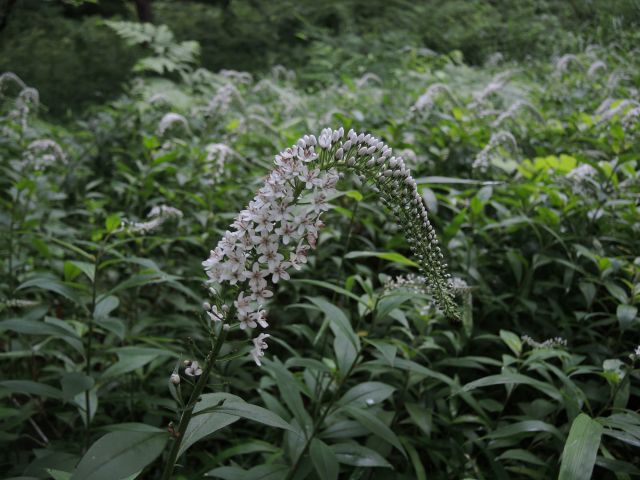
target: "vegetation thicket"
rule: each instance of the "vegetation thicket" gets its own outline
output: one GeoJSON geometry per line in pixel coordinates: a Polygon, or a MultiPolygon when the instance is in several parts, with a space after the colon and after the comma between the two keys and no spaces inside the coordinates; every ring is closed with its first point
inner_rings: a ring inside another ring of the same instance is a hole
{"type": "Polygon", "coordinates": [[[466,1],[395,1],[45,2],[0,0],[0,325],[0,472],[14,479],[95,480],[182,478],[257,479],[631,479],[640,476],[640,90],[638,2],[466,1]]]}

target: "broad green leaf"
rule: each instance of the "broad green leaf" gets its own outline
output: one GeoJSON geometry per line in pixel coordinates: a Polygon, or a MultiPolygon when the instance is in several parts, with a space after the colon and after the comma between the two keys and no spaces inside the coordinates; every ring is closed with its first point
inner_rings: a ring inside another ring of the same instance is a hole
{"type": "Polygon", "coordinates": [[[431,436],[432,425],[431,412],[426,408],[414,403],[405,403],[405,407],[411,418],[416,426],[422,430],[427,436],[431,436]]]}
{"type": "Polygon", "coordinates": [[[176,353],[170,351],[153,348],[139,347],[120,347],[110,351],[117,354],[119,360],[102,373],[102,378],[116,377],[143,367],[157,358],[170,356],[177,357],[176,353]]]}
{"type": "Polygon", "coordinates": [[[154,432],[132,432],[111,432],[102,437],[92,445],[81,460],[72,476],[72,480],[120,480],[135,474],[143,469],[157,458],[162,452],[169,438],[169,434],[165,432],[160,433],[154,432]]]}
{"type": "Polygon", "coordinates": [[[547,467],[547,463],[537,457],[529,451],[521,449],[513,449],[503,452],[499,457],[498,455],[497,460],[509,460],[520,461],[543,467],[547,467]]]}
{"type": "Polygon", "coordinates": [[[392,466],[377,452],[368,448],[355,443],[339,443],[331,446],[339,463],[359,467],[377,467],[392,468],[392,466]]]}
{"type": "Polygon", "coordinates": [[[295,431],[289,424],[276,414],[264,408],[244,402],[232,401],[225,401],[222,405],[206,408],[208,409],[200,410],[194,415],[206,414],[212,412],[233,415],[267,425],[268,426],[295,431]]]}
{"type": "Polygon", "coordinates": [[[512,332],[505,330],[500,330],[500,337],[516,356],[520,356],[522,349],[522,343],[521,339],[517,335],[512,332]]]}
{"type": "Polygon", "coordinates": [[[371,411],[362,409],[355,407],[350,407],[348,406],[341,409],[375,435],[394,446],[397,449],[406,457],[406,453],[400,441],[394,432],[376,416],[371,411]]]}
{"type": "Polygon", "coordinates": [[[61,390],[55,388],[45,384],[28,380],[6,380],[4,381],[0,381],[0,388],[4,388],[8,390],[12,393],[28,394],[43,397],[58,399],[64,399],[65,396],[61,390]]]}
{"type": "Polygon", "coordinates": [[[93,315],[96,320],[107,318],[113,310],[115,310],[119,305],[119,299],[112,295],[103,298],[96,304],[95,309],[93,315]]]}
{"type": "Polygon", "coordinates": [[[394,362],[397,352],[397,347],[389,342],[381,340],[373,340],[365,339],[366,343],[373,345],[383,356],[390,366],[393,366],[394,362]]]}
{"type": "Polygon", "coordinates": [[[306,410],[301,397],[302,388],[298,380],[277,360],[264,360],[265,367],[274,375],[276,383],[280,392],[281,399],[286,403],[287,407],[304,430],[312,427],[313,422],[310,416],[306,410]]]}
{"type": "Polygon", "coordinates": [[[346,376],[353,366],[357,359],[357,355],[358,353],[355,346],[344,335],[340,335],[335,336],[333,344],[335,357],[340,373],[344,376],[346,376]]]}
{"type": "Polygon", "coordinates": [[[599,447],[603,426],[583,413],[574,418],[562,455],[562,461],[558,480],[582,480],[591,478],[599,447]]]}
{"type": "Polygon", "coordinates": [[[495,430],[488,435],[489,438],[505,438],[530,433],[544,432],[552,434],[561,441],[565,438],[556,427],[547,423],[537,420],[526,420],[501,427],[495,430]]]}
{"type": "Polygon", "coordinates": [[[359,384],[349,389],[338,402],[338,404],[344,406],[369,407],[381,403],[392,395],[395,390],[395,388],[387,384],[374,381],[359,384]]]}
{"type": "Polygon", "coordinates": [[[117,214],[111,214],[106,218],[105,223],[105,227],[108,233],[114,232],[115,230],[119,228],[122,222],[121,217],[117,214]]]}
{"type": "Polygon", "coordinates": [[[360,348],[360,342],[359,338],[354,331],[349,320],[342,310],[322,297],[309,297],[309,300],[319,308],[326,316],[330,323],[329,325],[335,337],[341,336],[345,336],[354,346],[358,351],[360,348]]]}
{"type": "Polygon", "coordinates": [[[417,263],[396,252],[382,252],[360,251],[353,251],[348,253],[343,257],[348,259],[373,257],[397,263],[403,265],[415,267],[419,266],[417,263]]]}
{"type": "Polygon", "coordinates": [[[630,305],[623,304],[619,304],[617,308],[616,313],[619,323],[621,329],[625,330],[631,326],[636,317],[638,312],[638,308],[634,306],[630,305]]]}
{"type": "Polygon", "coordinates": [[[291,282],[297,283],[301,283],[316,286],[327,289],[345,296],[354,300],[362,304],[366,307],[369,305],[357,295],[348,290],[344,288],[339,287],[331,283],[318,280],[310,279],[291,279],[291,282]]]}
{"type": "Polygon", "coordinates": [[[83,304],[79,291],[75,290],[52,275],[46,274],[40,274],[22,283],[16,290],[36,288],[53,292],[58,294],[77,304],[83,304]]]}
{"type": "Polygon", "coordinates": [[[87,262],[77,261],[71,261],[67,262],[74,266],[84,273],[89,279],[93,284],[95,277],[95,264],[87,262]]]}
{"type": "Polygon", "coordinates": [[[338,478],[339,470],[338,460],[333,450],[322,441],[316,438],[314,438],[311,443],[309,450],[312,462],[319,477],[324,480],[335,480],[338,478]]]}
{"type": "Polygon", "coordinates": [[[559,402],[562,402],[562,394],[553,386],[549,384],[518,373],[505,372],[505,373],[496,375],[488,376],[469,383],[463,386],[463,391],[470,391],[482,387],[498,385],[517,385],[521,384],[530,386],[544,393],[559,402]]]}
{"type": "Polygon", "coordinates": [[[67,343],[78,352],[82,353],[84,348],[81,340],[75,331],[63,327],[57,323],[62,321],[55,322],[37,320],[33,320],[22,318],[17,318],[0,321],[0,332],[6,330],[28,335],[43,335],[50,336],[61,339],[67,343]]]}
{"type": "Polygon", "coordinates": [[[94,386],[95,382],[93,378],[87,376],[81,372],[67,372],[62,375],[61,384],[63,393],[68,401],[77,395],[90,389],[94,386]]]}
{"type": "Polygon", "coordinates": [[[179,455],[182,455],[191,446],[198,441],[239,420],[239,416],[216,412],[200,414],[199,413],[210,408],[215,407],[225,401],[240,402],[244,401],[239,397],[225,393],[213,393],[202,395],[200,400],[194,408],[194,415],[189,423],[179,450],[179,455]]]}
{"type": "Polygon", "coordinates": [[[403,445],[407,452],[413,468],[415,475],[415,480],[427,480],[427,478],[422,459],[416,449],[413,445],[407,438],[403,437],[401,440],[403,445]]]}

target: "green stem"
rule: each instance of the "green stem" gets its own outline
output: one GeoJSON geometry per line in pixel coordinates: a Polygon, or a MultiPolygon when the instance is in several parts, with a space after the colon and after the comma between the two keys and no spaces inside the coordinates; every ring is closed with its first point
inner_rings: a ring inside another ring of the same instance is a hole
{"type": "MultiPolygon", "coordinates": [[[[92,296],[89,314],[89,318],[86,351],[85,375],[91,378],[92,345],[94,326],[94,314],[96,305],[98,272],[98,267],[103,250],[102,246],[96,254],[94,262],[94,276],[92,284],[92,296]]],[[[91,419],[90,396],[90,389],[85,390],[85,419],[86,423],[85,432],[85,450],[89,449],[90,437],[90,423],[91,419]]]]}
{"type": "Polygon", "coordinates": [[[177,460],[181,444],[189,423],[193,415],[194,408],[208,381],[209,376],[222,346],[227,336],[227,330],[222,329],[212,349],[206,357],[203,372],[196,383],[185,408],[182,413],[177,431],[169,453],[162,478],[162,480],[170,480],[177,460]]]}

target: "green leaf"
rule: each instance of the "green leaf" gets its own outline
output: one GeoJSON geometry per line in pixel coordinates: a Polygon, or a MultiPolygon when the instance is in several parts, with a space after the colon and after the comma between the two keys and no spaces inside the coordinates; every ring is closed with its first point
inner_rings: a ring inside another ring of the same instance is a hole
{"type": "Polygon", "coordinates": [[[364,197],[363,196],[359,191],[355,190],[352,190],[344,192],[344,195],[357,201],[358,202],[362,201],[364,197]]]}
{"type": "Polygon", "coordinates": [[[90,389],[94,386],[95,382],[93,378],[87,376],[81,372],[67,372],[63,374],[61,381],[62,389],[64,396],[68,401],[77,395],[90,389]]]}
{"type": "Polygon", "coordinates": [[[273,374],[281,396],[290,411],[301,426],[305,430],[312,427],[313,422],[305,407],[301,397],[302,388],[297,378],[292,375],[290,371],[285,368],[282,363],[276,360],[264,360],[265,367],[273,374]]]}
{"type": "Polygon", "coordinates": [[[423,463],[418,452],[409,440],[405,436],[401,440],[408,454],[412,464],[415,474],[415,480],[427,480],[426,474],[423,463]]]}
{"type": "Polygon", "coordinates": [[[605,286],[611,295],[615,298],[622,304],[626,304],[630,301],[624,289],[610,279],[605,282],[605,286]]]}
{"type": "Polygon", "coordinates": [[[590,418],[587,414],[581,413],[573,421],[563,452],[559,476],[558,480],[581,480],[591,478],[599,447],[603,428],[601,424],[590,418]]]}
{"type": "Polygon", "coordinates": [[[330,323],[329,325],[335,337],[344,336],[352,343],[356,350],[360,350],[360,342],[359,338],[355,333],[348,318],[342,310],[322,297],[308,297],[311,302],[313,303],[323,312],[330,323]]]}
{"type": "Polygon", "coordinates": [[[93,313],[94,319],[99,320],[107,318],[113,310],[114,310],[118,307],[120,302],[118,298],[112,295],[110,295],[101,299],[96,305],[93,313]]]}
{"type": "Polygon", "coordinates": [[[533,464],[539,466],[544,467],[548,466],[546,462],[540,459],[530,452],[526,450],[520,449],[512,449],[504,452],[499,456],[498,455],[497,460],[509,460],[520,461],[533,464]]]}
{"type": "Polygon", "coordinates": [[[182,455],[191,446],[198,441],[235,422],[240,418],[239,416],[216,412],[201,414],[197,414],[209,408],[217,406],[224,401],[235,401],[242,402],[241,398],[231,394],[223,393],[212,393],[202,395],[200,400],[194,408],[194,415],[189,423],[179,450],[179,455],[182,455]]]}
{"type": "Polygon", "coordinates": [[[522,384],[531,386],[544,393],[558,402],[562,402],[562,395],[556,388],[551,385],[521,374],[508,372],[503,373],[503,374],[488,376],[469,383],[463,387],[463,391],[469,391],[483,387],[503,384],[504,385],[522,384]]]}
{"type": "Polygon", "coordinates": [[[72,480],[120,480],[137,473],[155,460],[162,452],[169,437],[168,432],[137,432],[128,431],[124,432],[111,432],[102,437],[92,445],[81,460],[72,476],[72,480]]]}
{"type": "Polygon", "coordinates": [[[15,318],[0,321],[0,332],[6,330],[12,331],[28,335],[48,335],[53,337],[62,339],[76,350],[81,353],[83,352],[83,346],[80,337],[78,337],[75,331],[66,329],[56,322],[64,324],[61,320],[57,320],[57,322],[36,320],[31,320],[24,318],[15,318]]]}
{"type": "Polygon", "coordinates": [[[54,480],[70,480],[71,478],[72,473],[50,468],[45,469],[53,479],[54,480]]]}
{"type": "Polygon", "coordinates": [[[396,252],[383,252],[361,251],[353,251],[346,254],[344,258],[348,259],[374,257],[404,265],[409,266],[416,267],[420,267],[417,263],[396,252]]]}
{"type": "Polygon", "coordinates": [[[526,420],[501,427],[495,430],[488,435],[489,438],[504,438],[529,433],[545,432],[553,435],[561,441],[562,441],[564,437],[556,427],[547,423],[537,420],[526,420]]]}
{"type": "Polygon", "coordinates": [[[392,466],[377,452],[366,447],[353,443],[341,443],[330,446],[336,455],[338,462],[347,465],[359,467],[377,467],[392,468],[392,466]]]}
{"type": "Polygon", "coordinates": [[[6,388],[12,393],[28,394],[43,397],[58,399],[64,399],[64,393],[60,390],[45,384],[27,380],[7,380],[0,382],[0,388],[6,388]]]}
{"type": "Polygon", "coordinates": [[[374,381],[369,382],[365,382],[357,385],[348,390],[338,402],[338,404],[344,406],[369,407],[382,402],[391,396],[395,390],[395,388],[387,384],[374,381]]]}
{"type": "Polygon", "coordinates": [[[87,276],[93,284],[95,277],[95,264],[93,263],[78,261],[69,261],[65,263],[65,270],[67,264],[71,264],[87,276]]]}
{"type": "Polygon", "coordinates": [[[394,362],[397,352],[398,348],[394,345],[386,341],[380,340],[373,340],[365,339],[366,343],[370,344],[376,348],[383,356],[386,359],[390,366],[394,366],[394,362]]]}
{"type": "Polygon", "coordinates": [[[328,282],[318,280],[308,279],[291,279],[290,282],[306,284],[316,286],[327,289],[345,296],[354,300],[362,304],[366,307],[369,305],[361,298],[350,291],[344,288],[339,287],[328,282]]]}
{"type": "Polygon", "coordinates": [[[505,330],[500,330],[500,337],[516,356],[520,356],[522,349],[522,343],[520,338],[515,334],[509,331],[505,330]]]}
{"type": "Polygon", "coordinates": [[[354,407],[344,407],[342,410],[344,411],[372,433],[392,445],[402,453],[406,457],[406,453],[396,434],[384,423],[370,411],[354,407]]]}
{"type": "Polygon", "coordinates": [[[310,450],[309,450],[312,462],[320,479],[326,480],[337,480],[339,472],[339,466],[337,457],[333,450],[322,441],[314,437],[310,445],[310,450]]]}
{"type": "Polygon", "coordinates": [[[222,405],[211,407],[193,414],[194,416],[211,412],[221,413],[238,416],[247,419],[273,427],[289,430],[296,432],[286,421],[276,414],[264,408],[241,401],[225,401],[222,405]]]}
{"type": "Polygon", "coordinates": [[[108,233],[114,232],[115,230],[119,228],[122,222],[121,217],[117,214],[111,214],[106,218],[105,223],[105,227],[108,233]]]}
{"type": "Polygon", "coordinates": [[[335,357],[340,373],[344,376],[346,376],[353,366],[357,358],[357,351],[355,346],[343,335],[337,335],[334,339],[333,344],[335,357]]]}
{"type": "Polygon", "coordinates": [[[631,326],[636,317],[638,312],[638,308],[634,306],[625,304],[619,304],[616,313],[619,323],[621,329],[625,330],[631,326]]]}
{"type": "Polygon", "coordinates": [[[126,373],[139,369],[160,357],[167,357],[165,356],[178,357],[176,353],[170,351],[153,348],[139,347],[122,347],[109,350],[118,355],[118,361],[105,370],[102,374],[103,379],[120,376],[126,373]]]}
{"type": "Polygon", "coordinates": [[[413,423],[421,429],[427,436],[431,436],[432,425],[431,414],[426,408],[414,403],[409,403],[405,403],[405,407],[410,416],[413,423]]]}
{"type": "Polygon", "coordinates": [[[46,274],[40,274],[22,283],[16,290],[19,290],[33,288],[38,288],[56,293],[64,297],[77,304],[82,304],[81,298],[78,292],[61,281],[52,275],[46,274]]]}

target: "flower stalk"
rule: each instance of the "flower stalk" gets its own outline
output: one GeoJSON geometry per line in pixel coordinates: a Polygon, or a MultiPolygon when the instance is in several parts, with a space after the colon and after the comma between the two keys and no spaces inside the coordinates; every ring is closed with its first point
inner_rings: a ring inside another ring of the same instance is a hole
{"type": "Polygon", "coordinates": [[[216,340],[206,358],[203,366],[202,373],[197,380],[186,405],[182,413],[177,430],[173,433],[173,440],[165,466],[162,478],[162,480],[169,480],[173,473],[183,439],[190,421],[193,415],[193,411],[208,381],[211,372],[226,338],[228,333],[227,329],[221,328],[216,340]]]}

